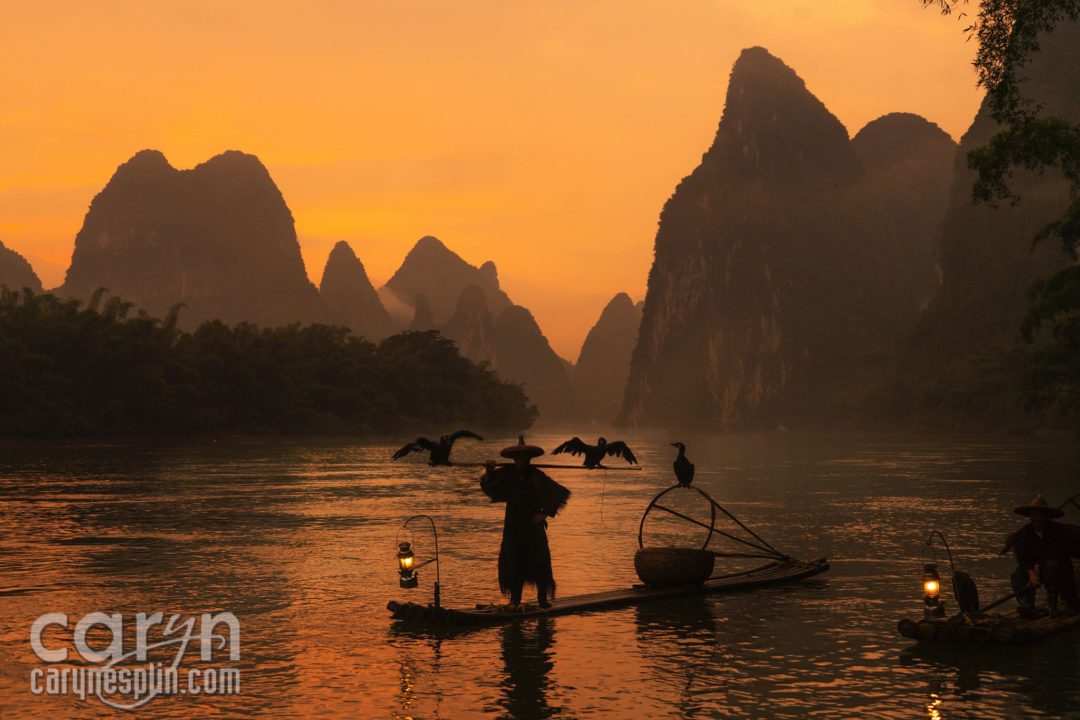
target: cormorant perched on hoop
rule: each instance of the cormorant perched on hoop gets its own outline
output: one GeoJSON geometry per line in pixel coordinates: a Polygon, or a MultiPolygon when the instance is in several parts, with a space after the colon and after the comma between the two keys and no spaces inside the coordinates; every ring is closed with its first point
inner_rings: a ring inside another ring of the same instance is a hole
{"type": "Polygon", "coordinates": [[[472,438],[478,440],[484,440],[481,436],[467,430],[460,430],[450,434],[441,436],[438,441],[434,442],[423,437],[419,437],[415,441],[404,446],[393,454],[392,459],[397,460],[413,452],[429,452],[428,464],[432,466],[448,466],[452,464],[449,458],[454,442],[463,437],[472,438]]]}
{"type": "Polygon", "coordinates": [[[607,456],[613,456],[623,458],[630,464],[638,464],[631,450],[623,441],[608,443],[604,437],[599,438],[596,446],[587,445],[579,437],[574,437],[560,445],[553,450],[553,454],[569,453],[574,456],[584,455],[584,461],[583,466],[589,469],[605,467],[600,463],[607,456]]]}
{"type": "Polygon", "coordinates": [[[688,459],[685,454],[685,445],[680,442],[670,443],[679,450],[678,455],[673,464],[673,468],[679,485],[683,487],[690,487],[694,477],[695,467],[688,459]]]}

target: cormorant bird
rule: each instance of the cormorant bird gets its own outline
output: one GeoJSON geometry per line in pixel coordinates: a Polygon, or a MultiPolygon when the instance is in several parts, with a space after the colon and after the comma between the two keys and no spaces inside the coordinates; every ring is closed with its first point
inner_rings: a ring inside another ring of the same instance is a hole
{"type": "Polygon", "coordinates": [[[679,485],[685,487],[690,487],[694,477],[695,467],[688,459],[685,454],[685,445],[680,442],[670,443],[679,450],[678,455],[673,464],[673,468],[679,485]]]}
{"type": "Polygon", "coordinates": [[[415,441],[404,446],[394,453],[392,459],[397,460],[413,452],[429,452],[428,464],[432,466],[447,465],[452,465],[449,458],[454,442],[463,437],[473,438],[479,440],[484,440],[481,436],[466,430],[460,430],[450,434],[441,436],[438,441],[434,442],[423,437],[419,437],[415,441]]]}
{"type": "Polygon", "coordinates": [[[587,445],[579,437],[574,437],[553,449],[553,454],[569,453],[574,456],[584,455],[584,467],[591,469],[605,467],[600,463],[607,455],[624,458],[629,464],[638,464],[631,450],[623,441],[608,443],[605,438],[600,437],[596,446],[587,445]]]}

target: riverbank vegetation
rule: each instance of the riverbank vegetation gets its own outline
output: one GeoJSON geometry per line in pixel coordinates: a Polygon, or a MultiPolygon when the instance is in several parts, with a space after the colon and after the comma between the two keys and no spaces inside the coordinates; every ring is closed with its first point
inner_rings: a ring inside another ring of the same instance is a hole
{"type": "Polygon", "coordinates": [[[348,328],[315,324],[266,328],[243,322],[233,326],[211,320],[186,333],[178,327],[179,305],[163,319],[132,313],[132,304],[97,293],[89,304],[25,290],[17,293],[0,287],[0,436],[70,437],[234,433],[314,434],[394,432],[424,427],[436,429],[463,422],[471,427],[519,431],[531,425],[537,414],[520,385],[504,382],[489,368],[462,357],[453,343],[435,332],[409,332],[391,336],[377,345],[350,333],[348,328]]]}

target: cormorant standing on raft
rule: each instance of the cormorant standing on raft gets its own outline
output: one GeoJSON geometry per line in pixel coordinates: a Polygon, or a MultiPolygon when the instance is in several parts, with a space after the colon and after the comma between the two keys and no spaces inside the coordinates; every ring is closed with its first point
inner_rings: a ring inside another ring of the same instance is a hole
{"type": "Polygon", "coordinates": [[[631,450],[623,441],[608,443],[604,437],[600,437],[596,446],[587,445],[579,437],[574,437],[560,445],[553,450],[553,454],[569,453],[574,456],[584,455],[584,461],[583,466],[589,469],[599,468],[603,469],[602,461],[607,456],[613,456],[623,458],[630,464],[638,464],[631,450]]]}
{"type": "Polygon", "coordinates": [[[694,477],[695,467],[688,459],[685,454],[685,445],[680,442],[670,443],[679,450],[678,455],[673,464],[673,469],[679,485],[683,487],[690,487],[694,477]]]}
{"type": "Polygon", "coordinates": [[[538,604],[542,608],[550,608],[550,600],[554,598],[556,585],[553,575],[550,551],[546,533],[547,519],[554,517],[565,505],[570,495],[570,491],[530,464],[532,458],[544,455],[544,449],[525,443],[523,437],[519,437],[519,442],[502,450],[501,455],[514,461],[513,465],[496,466],[493,460],[485,463],[485,471],[480,480],[481,489],[493,502],[506,502],[503,532],[498,562],[498,575],[500,590],[509,595],[511,604],[520,606],[524,585],[531,584],[536,586],[538,604]]]}
{"type": "Polygon", "coordinates": [[[449,459],[454,442],[463,437],[473,438],[477,440],[484,440],[481,436],[466,430],[460,430],[450,434],[441,436],[438,442],[431,441],[424,437],[419,437],[415,441],[404,446],[393,454],[392,460],[397,460],[413,452],[429,452],[428,464],[432,466],[448,466],[452,464],[449,459]]]}

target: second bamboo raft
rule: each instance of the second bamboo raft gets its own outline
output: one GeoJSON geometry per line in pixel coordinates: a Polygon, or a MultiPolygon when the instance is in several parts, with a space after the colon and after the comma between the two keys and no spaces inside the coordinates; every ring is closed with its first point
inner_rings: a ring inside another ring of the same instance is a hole
{"type": "Polygon", "coordinates": [[[1016,611],[1006,613],[991,613],[973,617],[961,614],[950,618],[905,618],[899,621],[897,629],[902,636],[924,643],[965,644],[1022,644],[1060,633],[1080,625],[1080,613],[1063,613],[1054,617],[1047,616],[1035,619],[1022,618],[1016,611]]]}

